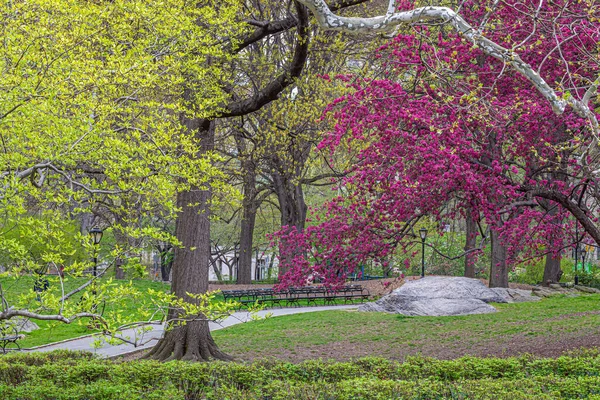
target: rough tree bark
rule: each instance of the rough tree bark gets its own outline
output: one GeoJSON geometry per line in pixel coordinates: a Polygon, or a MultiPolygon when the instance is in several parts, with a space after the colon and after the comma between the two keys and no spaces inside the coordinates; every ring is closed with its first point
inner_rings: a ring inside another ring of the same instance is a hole
{"type": "MultiPolygon", "coordinates": [[[[306,222],[307,206],[305,202],[302,187],[298,182],[296,185],[289,175],[282,173],[273,173],[273,177],[274,188],[279,202],[281,217],[281,226],[290,229],[294,228],[299,232],[303,231],[306,222]]],[[[290,251],[294,243],[286,243],[281,238],[280,249],[287,248],[286,254],[280,254],[280,261],[279,277],[288,271],[282,266],[292,264],[285,259],[288,257],[292,258],[302,250],[297,250],[290,251]]]]}
{"type": "Polygon", "coordinates": [[[543,278],[543,285],[547,286],[552,283],[558,283],[562,275],[561,264],[561,256],[555,256],[551,253],[546,255],[546,259],[543,278]]]}
{"type": "Polygon", "coordinates": [[[475,268],[476,254],[471,251],[476,247],[477,233],[478,233],[477,226],[477,222],[474,217],[472,209],[468,207],[466,214],[466,234],[465,245],[464,249],[466,253],[465,256],[465,266],[464,275],[465,277],[474,278],[475,276],[475,268]]]}
{"type": "Polygon", "coordinates": [[[489,283],[489,288],[497,287],[508,288],[508,276],[507,253],[506,247],[504,246],[499,237],[499,233],[492,229],[490,233],[491,241],[491,263],[489,283]]]}
{"type": "Polygon", "coordinates": [[[300,184],[294,184],[288,177],[278,174],[274,174],[275,189],[280,207],[281,215],[281,226],[295,227],[299,231],[303,231],[306,222],[307,208],[304,197],[302,187],[300,184]]]}
{"type": "Polygon", "coordinates": [[[240,237],[240,248],[237,279],[237,284],[251,284],[251,277],[253,246],[253,237],[258,206],[256,203],[257,192],[256,183],[256,163],[252,156],[252,153],[247,151],[243,138],[236,135],[235,138],[238,151],[240,155],[241,169],[244,175],[243,180],[243,189],[244,197],[242,205],[243,212],[241,224],[240,237]]]}
{"type": "MultiPolygon", "coordinates": [[[[193,188],[190,190],[179,193],[177,197],[177,206],[182,210],[176,222],[176,237],[182,242],[182,246],[175,248],[172,279],[172,293],[190,303],[196,302],[186,293],[205,293],[208,289],[208,274],[210,251],[210,222],[209,217],[210,211],[208,205],[212,192],[206,188],[193,188]]],[[[161,360],[179,359],[193,361],[207,361],[212,359],[225,360],[233,359],[219,350],[210,333],[208,321],[200,319],[188,322],[182,326],[175,326],[171,324],[163,337],[146,357],[161,360]]],[[[199,156],[213,148],[214,144],[214,122],[197,119],[185,119],[183,123],[201,139],[199,156]]],[[[167,320],[171,320],[180,316],[180,312],[174,309],[170,309],[167,320]]]]}
{"type": "Polygon", "coordinates": [[[246,203],[246,199],[244,199],[243,210],[243,217],[241,222],[240,241],[240,251],[238,267],[237,284],[250,284],[251,282],[252,256],[253,252],[253,237],[257,210],[253,203],[250,202],[246,203]]]}

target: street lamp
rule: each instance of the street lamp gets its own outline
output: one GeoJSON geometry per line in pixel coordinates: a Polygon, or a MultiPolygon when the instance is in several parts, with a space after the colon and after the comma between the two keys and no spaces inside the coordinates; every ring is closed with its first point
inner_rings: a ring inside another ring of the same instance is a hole
{"type": "Polygon", "coordinates": [[[584,244],[582,247],[581,253],[582,255],[582,272],[585,272],[585,267],[586,249],[584,244]]]}
{"type": "Polygon", "coordinates": [[[101,240],[103,235],[103,231],[97,227],[93,227],[89,232],[89,234],[92,240],[95,247],[94,252],[94,261],[93,274],[95,278],[97,275],[97,248],[96,248],[99,244],[101,240]]]}
{"type": "Polygon", "coordinates": [[[427,232],[428,232],[426,228],[421,228],[419,231],[420,236],[422,243],[422,253],[421,278],[425,277],[424,276],[425,265],[424,261],[425,253],[425,241],[427,236],[427,232]]]}
{"type": "Polygon", "coordinates": [[[578,276],[577,271],[578,257],[579,243],[576,242],[575,249],[575,254],[574,271],[575,275],[574,276],[574,284],[577,285],[578,285],[578,276]]]}

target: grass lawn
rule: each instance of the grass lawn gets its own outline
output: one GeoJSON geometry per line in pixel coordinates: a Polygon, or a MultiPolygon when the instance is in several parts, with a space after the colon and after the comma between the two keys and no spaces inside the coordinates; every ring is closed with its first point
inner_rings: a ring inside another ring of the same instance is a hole
{"type": "Polygon", "coordinates": [[[409,317],[397,315],[351,311],[330,311],[284,316],[235,326],[213,333],[214,337],[220,348],[241,360],[251,360],[267,357],[272,357],[294,362],[317,358],[341,360],[366,356],[378,356],[401,360],[410,355],[420,354],[445,359],[450,359],[469,354],[479,356],[509,356],[528,353],[544,356],[556,356],[570,349],[600,346],[600,294],[576,297],[556,297],[532,303],[497,304],[498,313],[455,317],[409,317]]]}
{"type": "MultiPolygon", "coordinates": [[[[65,324],[61,322],[33,320],[41,328],[27,334],[25,338],[19,341],[20,346],[26,348],[41,345],[94,333],[96,331],[87,328],[87,320],[76,321],[72,324],[65,324]]],[[[34,280],[31,276],[22,276],[17,279],[9,278],[2,278],[0,282],[6,296],[9,300],[20,294],[25,293],[32,289],[34,280]]],[[[160,282],[156,282],[148,280],[132,280],[133,286],[141,292],[146,294],[142,297],[142,300],[148,298],[147,290],[151,288],[155,290],[168,290],[170,285],[160,282]]],[[[130,323],[141,320],[136,302],[126,303],[123,314],[127,316],[130,323]]],[[[85,278],[68,278],[65,281],[65,293],[78,287],[88,280],[85,278]]],[[[55,289],[60,287],[58,278],[53,276],[48,276],[50,287],[55,289]]],[[[76,294],[73,299],[78,299],[80,295],[76,294]]],[[[123,281],[124,284],[130,281],[123,281]]]]}

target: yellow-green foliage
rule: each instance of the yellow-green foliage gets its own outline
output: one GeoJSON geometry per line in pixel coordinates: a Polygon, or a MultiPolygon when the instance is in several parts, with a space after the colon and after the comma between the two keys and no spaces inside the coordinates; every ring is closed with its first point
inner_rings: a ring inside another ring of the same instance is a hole
{"type": "MultiPolygon", "coordinates": [[[[65,273],[81,275],[95,250],[72,222],[78,214],[94,209],[120,216],[124,223],[120,230],[131,237],[152,236],[165,239],[150,228],[132,227],[130,221],[139,221],[159,209],[162,214],[172,217],[176,211],[174,199],[178,191],[211,185],[215,191],[232,192],[214,164],[215,154],[199,154],[198,138],[182,122],[182,117],[203,118],[217,115],[226,98],[224,88],[233,82],[233,76],[222,68],[231,60],[235,40],[247,26],[242,21],[239,0],[192,2],[181,0],[116,0],[112,1],[46,0],[14,0],[3,3],[0,10],[0,238],[1,265],[12,275],[58,268],[65,263],[65,273]]],[[[115,304],[138,296],[130,286],[120,286],[108,281],[88,288],[72,298],[72,304],[59,302],[63,293],[51,289],[38,296],[32,291],[22,294],[21,299],[9,299],[9,304],[45,313],[61,313],[68,316],[80,311],[97,309],[99,299],[108,298],[115,304]]],[[[121,320],[117,309],[111,317],[116,324],[121,320]]],[[[116,248],[112,259],[125,249],[116,248]]]]}
{"type": "MultiPolygon", "coordinates": [[[[223,190],[229,190],[212,164],[213,154],[197,157],[197,141],[180,122],[182,114],[199,118],[216,114],[225,97],[223,86],[231,79],[221,68],[229,58],[227,50],[231,38],[238,36],[243,26],[237,19],[238,2],[232,0],[196,3],[179,0],[152,1],[130,0],[102,1],[49,0],[9,1],[0,10],[0,189],[0,246],[18,252],[23,250],[6,233],[18,225],[33,225],[25,219],[33,213],[43,216],[50,208],[55,220],[68,204],[72,213],[87,210],[100,200],[114,212],[127,213],[127,207],[135,206],[138,212],[147,212],[158,205],[168,213],[172,213],[174,193],[194,185],[212,185],[223,190]]],[[[54,228],[46,217],[41,217],[46,230],[54,228]]],[[[63,262],[48,256],[45,261],[63,262]]]]}

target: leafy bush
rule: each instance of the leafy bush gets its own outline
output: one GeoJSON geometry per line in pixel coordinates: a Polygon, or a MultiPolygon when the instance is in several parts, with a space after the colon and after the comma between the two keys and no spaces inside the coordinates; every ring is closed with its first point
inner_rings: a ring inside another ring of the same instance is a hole
{"type": "Polygon", "coordinates": [[[577,276],[578,274],[579,284],[582,285],[600,289],[600,271],[595,270],[595,268],[591,270],[593,272],[578,271],[577,276]]]}
{"type": "Polygon", "coordinates": [[[85,353],[45,353],[11,354],[0,358],[0,399],[80,399],[101,400],[124,399],[249,399],[264,399],[380,400],[409,398],[414,399],[512,399],[600,398],[600,355],[596,349],[554,359],[543,359],[527,356],[506,359],[465,357],[454,360],[440,360],[413,356],[403,363],[373,357],[347,362],[330,362],[314,360],[296,364],[265,360],[250,364],[228,363],[193,363],[177,362],[161,363],[150,361],[116,362],[98,359],[85,353]]]}

